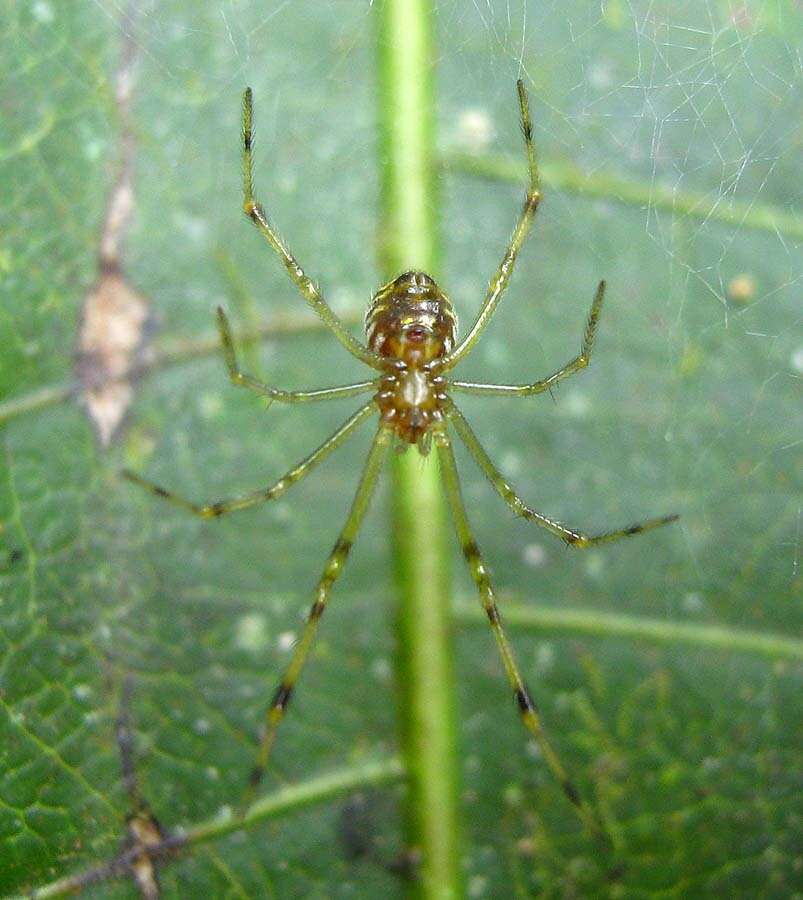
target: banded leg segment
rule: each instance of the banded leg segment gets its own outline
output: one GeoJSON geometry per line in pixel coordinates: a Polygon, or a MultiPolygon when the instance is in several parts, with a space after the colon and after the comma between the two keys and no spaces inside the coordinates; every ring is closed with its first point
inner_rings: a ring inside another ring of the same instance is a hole
{"type": "Polygon", "coordinates": [[[201,518],[215,518],[265,502],[278,498],[291,486],[299,481],[347,439],[355,430],[376,408],[372,400],[362,407],[353,415],[319,447],[290,470],[271,486],[239,497],[215,501],[207,504],[197,504],[178,495],[148,480],[129,470],[121,471],[122,476],[153,494],[201,518]]]}
{"type": "Polygon", "coordinates": [[[604,281],[600,281],[588,316],[580,354],[544,379],[525,385],[508,385],[482,384],[454,381],[449,382],[451,388],[468,393],[479,395],[528,396],[546,391],[565,378],[582,370],[589,365],[606,286],[604,281]]]}
{"type": "Polygon", "coordinates": [[[378,380],[355,383],[348,385],[310,391],[285,391],[271,387],[240,370],[232,334],[228,319],[222,307],[217,306],[217,322],[225,360],[230,380],[236,385],[244,387],[270,400],[288,403],[299,403],[338,399],[365,393],[378,387],[378,380]]]}
{"type": "Polygon", "coordinates": [[[315,592],[315,599],[309,611],[305,626],[266,715],[265,729],[241,807],[243,813],[248,809],[264,774],[275,739],[278,727],[283,717],[317,632],[319,622],[327,605],[332,586],[342,573],[355,538],[369,505],[393,433],[390,428],[381,424],[370,451],[346,522],[328,558],[315,592]]]}
{"type": "Polygon", "coordinates": [[[270,222],[262,206],[254,197],[253,176],[253,103],[252,92],[249,87],[244,93],[242,130],[243,138],[243,185],[244,191],[243,210],[262,234],[269,245],[279,256],[289,276],[311,308],[330,329],[343,346],[354,356],[376,369],[383,369],[383,359],[351,335],[339,318],[329,306],[318,288],[306,274],[270,222]]]}
{"type": "Polygon", "coordinates": [[[496,467],[487,454],[462,413],[453,405],[449,407],[448,415],[462,441],[463,440],[475,461],[500,496],[516,514],[534,522],[565,541],[568,545],[579,548],[585,548],[615,541],[625,537],[632,536],[676,521],[680,517],[675,514],[650,519],[616,530],[595,535],[588,535],[549,518],[529,507],[521,500],[496,467]]]}
{"type": "Polygon", "coordinates": [[[448,370],[458,363],[474,346],[493,315],[498,304],[510,280],[518,254],[529,232],[541,198],[540,181],[534,147],[528,97],[522,80],[517,80],[517,87],[521,118],[521,127],[525,142],[528,160],[529,182],[524,205],[518,221],[501,263],[491,280],[481,308],[471,328],[457,347],[441,361],[442,369],[448,370]]]}
{"type": "Polygon", "coordinates": [[[446,491],[461,549],[479,593],[481,602],[486,613],[497,644],[504,668],[518,708],[525,726],[537,741],[548,767],[582,820],[592,834],[606,844],[610,842],[604,828],[594,813],[584,802],[548,738],[545,732],[540,714],[519,671],[511,646],[504,630],[491,582],[479,548],[473,537],[461,494],[458,473],[450,439],[444,428],[434,434],[442,468],[446,491]]]}

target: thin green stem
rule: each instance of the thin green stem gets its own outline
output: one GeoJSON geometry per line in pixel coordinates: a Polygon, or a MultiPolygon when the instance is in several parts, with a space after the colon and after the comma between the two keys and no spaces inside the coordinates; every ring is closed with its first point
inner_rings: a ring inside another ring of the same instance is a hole
{"type": "MultiPolygon", "coordinates": [[[[223,837],[233,832],[247,829],[265,820],[278,817],[308,806],[346,795],[359,788],[374,787],[399,781],[404,778],[404,767],[401,760],[396,756],[355,767],[340,769],[295,785],[284,787],[254,802],[242,818],[232,813],[193,826],[169,836],[160,843],[149,848],[149,856],[153,859],[167,859],[181,853],[190,847],[223,837]]],[[[141,851],[129,851],[130,860],[126,858],[126,853],[112,860],[31,890],[25,894],[25,898],[40,900],[74,894],[91,884],[130,876],[130,864],[141,851]]],[[[23,900],[23,897],[11,897],[6,900],[23,900]]]]}
{"type": "Polygon", "coordinates": [[[0,425],[18,416],[65,402],[78,389],[77,384],[57,384],[39,388],[27,393],[11,398],[0,403],[0,425]]]}
{"type": "MultiPolygon", "coordinates": [[[[600,170],[589,173],[571,162],[552,160],[539,161],[540,176],[546,186],[590,197],[597,197],[630,205],[655,209],[702,220],[722,222],[730,226],[781,234],[792,238],[803,239],[803,213],[783,209],[765,203],[728,200],[708,194],[687,189],[677,189],[659,182],[631,178],[600,170]]],[[[527,166],[521,160],[499,156],[452,153],[444,160],[446,167],[487,179],[500,180],[521,185],[527,179],[527,166]]]]}
{"type": "MultiPolygon", "coordinates": [[[[157,344],[152,359],[139,367],[131,376],[139,378],[157,371],[195,359],[221,353],[220,337],[217,330],[211,330],[206,334],[190,339],[165,339],[157,344]]],[[[0,425],[18,416],[63,403],[80,392],[81,385],[76,381],[46,386],[4,401],[0,402],[0,425]]],[[[271,337],[324,331],[325,327],[318,319],[310,315],[284,315],[250,329],[240,329],[233,335],[238,346],[245,347],[271,337]]],[[[362,313],[342,315],[340,320],[347,324],[352,324],[362,321],[362,313]]]]}
{"type": "MultiPolygon", "coordinates": [[[[463,896],[460,872],[456,718],[450,632],[451,617],[447,535],[443,500],[436,456],[422,457],[413,449],[395,459],[393,527],[397,582],[400,594],[398,617],[398,678],[401,703],[401,735],[408,772],[409,794],[407,822],[409,846],[421,858],[416,890],[419,896],[441,900],[463,896]]],[[[382,269],[388,278],[410,268],[436,274],[438,266],[436,201],[435,195],[432,12],[429,0],[386,0],[377,7],[379,34],[380,134],[382,269]]]]}
{"type": "MultiPolygon", "coordinates": [[[[503,602],[505,621],[510,629],[530,630],[555,634],[563,632],[598,637],[625,637],[665,644],[683,644],[732,652],[750,652],[776,659],[803,660],[803,641],[772,633],[692,623],[683,623],[601,612],[589,609],[564,609],[503,602]]],[[[462,624],[487,628],[487,617],[475,604],[461,603],[455,611],[456,620],[462,624]]]]}

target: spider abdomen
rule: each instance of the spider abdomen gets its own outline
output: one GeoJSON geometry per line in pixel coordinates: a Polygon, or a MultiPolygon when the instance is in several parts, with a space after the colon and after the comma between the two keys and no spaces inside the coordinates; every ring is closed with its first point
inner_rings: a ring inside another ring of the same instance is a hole
{"type": "Polygon", "coordinates": [[[429,364],[449,353],[454,345],[457,325],[456,317],[450,302],[431,277],[421,272],[409,271],[383,286],[375,295],[366,316],[366,333],[370,349],[394,364],[382,380],[376,398],[383,420],[392,424],[399,438],[405,442],[417,444],[423,453],[430,447],[426,437],[434,423],[441,420],[446,399],[443,379],[432,373],[429,364]]]}
{"type": "Polygon", "coordinates": [[[443,379],[417,368],[390,373],[383,377],[375,398],[382,419],[391,424],[399,439],[409,444],[417,444],[420,451],[425,454],[430,450],[429,432],[433,425],[442,420],[447,397],[443,379]]]}
{"type": "Polygon", "coordinates": [[[406,443],[417,444],[423,454],[429,451],[428,435],[433,424],[442,420],[447,397],[444,380],[420,368],[407,368],[383,376],[375,399],[383,421],[392,424],[398,437],[406,443]]]}

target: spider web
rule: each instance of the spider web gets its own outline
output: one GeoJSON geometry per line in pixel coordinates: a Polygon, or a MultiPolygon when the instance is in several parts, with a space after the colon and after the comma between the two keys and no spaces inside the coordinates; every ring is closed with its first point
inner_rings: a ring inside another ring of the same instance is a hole
{"type": "MultiPolygon", "coordinates": [[[[526,79],[546,195],[508,296],[461,376],[469,380],[509,382],[539,378],[575,354],[596,283],[606,277],[608,293],[592,367],[548,398],[460,401],[484,445],[525,499],[541,511],[591,532],[678,510],[680,526],[587,554],[570,553],[523,521],[512,521],[465,455],[459,459],[470,514],[503,600],[514,644],[559,749],[583,788],[590,788],[632,850],[623,889],[714,896],[785,896],[794,888],[800,816],[800,672],[784,643],[800,635],[800,419],[801,337],[800,9],[786,2],[583,3],[442,0],[435,5],[443,255],[438,276],[466,326],[501,255],[520,205],[524,168],[513,81],[526,79]],[[760,653],[703,646],[709,627],[775,635],[780,643],[760,653]],[[689,640],[623,636],[614,616],[691,628],[689,640]],[[597,623],[594,638],[560,626],[535,629],[529,615],[581,610],[597,623]]],[[[212,306],[222,301],[245,330],[276,321],[301,305],[240,214],[239,97],[245,83],[255,89],[257,189],[297,255],[340,312],[356,321],[379,281],[373,3],[165,4],[94,2],[69,8],[41,0],[7,6],[0,43],[12,110],[0,137],[4,282],[0,498],[0,892],[18,892],[115,856],[130,809],[114,738],[121,684],[132,678],[129,718],[140,791],[163,828],[188,827],[229,813],[249,768],[262,710],[296,636],[312,584],[346,511],[368,433],[274,506],[216,523],[196,523],[119,487],[115,472],[125,464],[198,500],[231,495],[277,476],[332,431],[348,409],[262,409],[229,388],[219,360],[190,342],[210,336],[212,306]],[[96,255],[118,147],[112,83],[126,41],[134,47],[134,213],[122,250],[124,270],[156,314],[156,351],[175,341],[188,358],[142,381],[119,444],[102,454],[69,390],[82,301],[97,273],[96,255]],[[36,406],[39,391],[62,388],[62,403],[36,406]]],[[[464,610],[477,600],[455,561],[468,891],[472,897],[602,892],[605,879],[510,709],[493,643],[464,610]]],[[[386,511],[381,494],[361,535],[277,748],[273,788],[394,753],[392,597],[386,511]]],[[[202,846],[159,871],[164,896],[231,893],[241,896],[397,896],[403,839],[399,798],[388,788],[309,809],[202,846]]],[[[242,347],[250,370],[282,387],[315,387],[363,376],[326,334],[298,332],[242,347]]]]}

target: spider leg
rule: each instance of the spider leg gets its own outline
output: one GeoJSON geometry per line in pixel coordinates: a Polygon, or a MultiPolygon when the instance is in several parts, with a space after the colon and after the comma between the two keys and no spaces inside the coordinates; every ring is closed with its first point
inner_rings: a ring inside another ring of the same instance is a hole
{"type": "Polygon", "coordinates": [[[266,714],[265,729],[240,809],[243,814],[249,807],[266,769],[279,725],[287,709],[293,690],[305,663],[330,595],[331,588],[344,569],[352,545],[369,505],[393,432],[386,425],[380,425],[370,451],[346,522],[328,558],[316,589],[315,599],[310,609],[303,631],[266,714]]]}
{"type": "Polygon", "coordinates": [[[609,846],[610,839],[595,813],[586,805],[545,733],[540,714],[521,675],[511,646],[504,630],[491,582],[479,548],[474,539],[461,494],[458,474],[451,441],[444,427],[434,434],[442,469],[446,492],[459,542],[493,632],[507,677],[524,724],[538,743],[547,765],[580,818],[594,836],[609,846]]]}
{"type": "Polygon", "coordinates": [[[330,388],[307,391],[286,391],[274,388],[242,372],[239,367],[231,329],[226,315],[221,306],[217,307],[217,322],[225,360],[230,380],[236,385],[244,387],[273,401],[288,403],[298,403],[325,400],[339,399],[364,393],[377,387],[378,381],[368,381],[330,388]]]}
{"type": "Polygon", "coordinates": [[[449,381],[450,386],[462,392],[480,395],[527,396],[546,391],[565,378],[586,368],[590,361],[605,290],[605,281],[599,282],[585,328],[580,354],[547,377],[531,384],[514,385],[481,384],[466,382],[449,381]]]}
{"type": "Polygon", "coordinates": [[[201,518],[215,518],[271,500],[275,499],[285,493],[288,488],[299,481],[351,435],[360,423],[368,417],[375,409],[373,400],[363,406],[354,414],[320,446],[269,487],[238,497],[220,500],[205,504],[198,504],[177,495],[129,470],[122,470],[121,475],[128,480],[175,505],[184,509],[201,518]]]}
{"type": "Polygon", "coordinates": [[[329,306],[318,288],[305,272],[271,224],[262,206],[254,197],[253,176],[253,102],[251,89],[247,87],[243,99],[243,179],[244,193],[243,210],[258,229],[272,249],[277,253],[285,267],[289,276],[311,308],[330,329],[343,346],[353,355],[374,368],[383,369],[382,359],[350,334],[339,318],[329,306]]]}
{"type": "Polygon", "coordinates": [[[467,447],[475,461],[497,492],[516,514],[533,521],[573,547],[584,548],[610,542],[647,531],[674,522],[679,518],[678,514],[673,514],[646,520],[620,529],[595,535],[588,535],[548,518],[525,504],[506,481],[489,457],[463,415],[453,404],[449,410],[448,415],[458,434],[467,447]]]}
{"type": "Polygon", "coordinates": [[[534,148],[528,98],[523,82],[520,78],[517,83],[521,119],[521,127],[525,142],[528,160],[529,182],[524,205],[518,221],[501,263],[491,280],[481,309],[467,334],[454,350],[442,359],[443,371],[452,368],[473,348],[492,316],[510,280],[517,256],[528,234],[541,199],[540,182],[534,148]]]}

